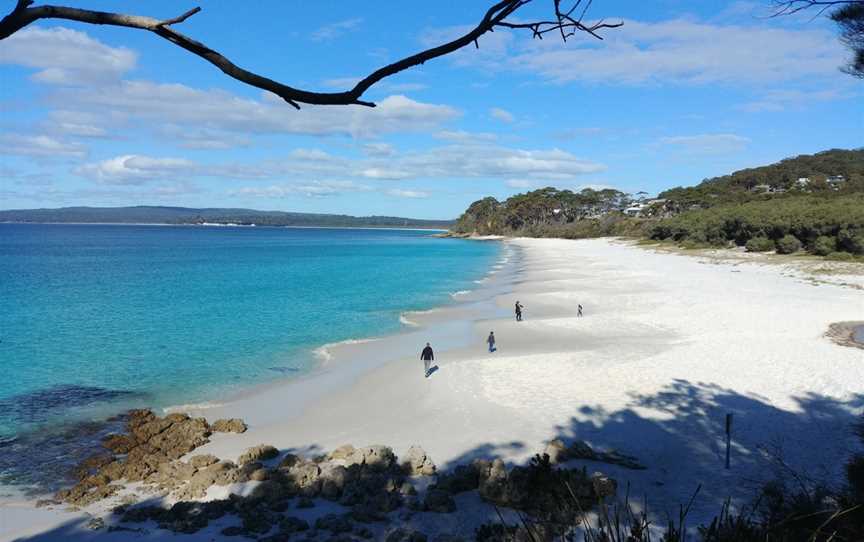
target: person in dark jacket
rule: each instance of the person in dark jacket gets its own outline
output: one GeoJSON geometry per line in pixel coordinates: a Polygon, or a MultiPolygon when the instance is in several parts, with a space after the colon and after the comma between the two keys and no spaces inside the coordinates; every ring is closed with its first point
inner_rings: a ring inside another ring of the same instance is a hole
{"type": "Polygon", "coordinates": [[[487,342],[489,348],[489,352],[491,353],[496,351],[495,343],[496,341],[494,334],[494,332],[490,331],[490,333],[488,337],[486,342],[487,342]]]}
{"type": "Polygon", "coordinates": [[[515,309],[516,321],[522,321],[522,309],[524,308],[519,301],[516,301],[515,305],[515,309]]]}
{"type": "Polygon", "coordinates": [[[430,370],[431,362],[434,361],[434,354],[433,350],[427,341],[425,348],[421,352],[420,358],[424,363],[424,375],[428,378],[430,370]]]}

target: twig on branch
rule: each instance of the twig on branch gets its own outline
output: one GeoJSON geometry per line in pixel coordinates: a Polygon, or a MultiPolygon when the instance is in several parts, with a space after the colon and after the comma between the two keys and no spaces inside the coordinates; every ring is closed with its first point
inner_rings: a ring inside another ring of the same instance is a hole
{"type": "Polygon", "coordinates": [[[369,88],[383,79],[436,58],[447,55],[472,43],[479,49],[478,38],[497,27],[531,30],[533,37],[541,40],[547,32],[558,31],[564,41],[578,32],[583,32],[602,40],[598,32],[604,29],[621,27],[623,23],[608,23],[601,21],[591,24],[584,24],[583,19],[593,0],[575,0],[569,9],[562,9],[560,0],[554,0],[555,20],[524,23],[515,23],[504,20],[533,0],[500,0],[489,8],[477,26],[465,34],[451,41],[410,56],[378,69],[358,82],[352,89],[341,92],[315,92],[294,88],[241,68],[216,51],[201,43],[174,30],[171,25],[179,24],[202,10],[198,6],[172,19],[159,20],[150,17],[88,10],[69,7],[48,5],[30,7],[34,0],[18,0],[14,9],[0,21],[0,40],[5,39],[39,19],[57,19],[70,20],[89,24],[119,26],[149,31],[204,59],[220,69],[228,76],[251,86],[274,93],[298,110],[301,103],[317,105],[360,105],[374,107],[374,103],[360,99],[369,88]],[[578,18],[572,15],[581,5],[582,9],[578,18]]]}
{"type": "Polygon", "coordinates": [[[776,7],[775,11],[771,15],[771,17],[790,15],[813,8],[819,8],[815,16],[817,17],[821,15],[827,10],[837,6],[851,4],[864,4],[863,0],[773,0],[776,7]]]}
{"type": "Polygon", "coordinates": [[[161,26],[167,26],[185,21],[187,19],[193,15],[201,11],[201,7],[196,7],[179,16],[171,19],[166,20],[161,23],[161,26]]]}

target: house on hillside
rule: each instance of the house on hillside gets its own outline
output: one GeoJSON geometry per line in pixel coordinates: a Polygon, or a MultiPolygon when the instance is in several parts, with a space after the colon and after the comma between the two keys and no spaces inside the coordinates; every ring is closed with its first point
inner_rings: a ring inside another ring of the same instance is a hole
{"type": "Polygon", "coordinates": [[[808,177],[799,177],[795,183],[795,186],[800,189],[805,189],[809,186],[811,181],[808,177]]]}
{"type": "Polygon", "coordinates": [[[633,204],[623,210],[624,214],[633,217],[658,216],[671,216],[672,212],[666,207],[667,199],[648,199],[633,203],[633,204]]]}
{"type": "Polygon", "coordinates": [[[629,207],[625,208],[623,212],[628,216],[635,217],[641,216],[643,212],[648,206],[643,202],[635,203],[629,207]]]}
{"type": "Polygon", "coordinates": [[[827,185],[836,191],[844,184],[846,180],[844,176],[840,175],[833,176],[829,176],[826,180],[827,185]]]}

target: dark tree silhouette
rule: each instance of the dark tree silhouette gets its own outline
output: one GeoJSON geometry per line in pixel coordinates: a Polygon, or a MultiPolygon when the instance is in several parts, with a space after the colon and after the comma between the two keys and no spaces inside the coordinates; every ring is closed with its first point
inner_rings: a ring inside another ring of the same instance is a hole
{"type": "Polygon", "coordinates": [[[624,23],[582,22],[593,0],[575,0],[567,6],[562,6],[562,0],[553,0],[554,14],[547,20],[528,22],[511,22],[506,19],[533,0],[500,0],[490,7],[476,26],[465,34],[451,41],[423,51],[382,67],[359,81],[352,89],[341,92],[316,92],[295,88],[241,68],[219,53],[204,44],[174,30],[173,25],[179,24],[202,10],[196,7],[176,17],[168,19],[159,19],[143,16],[87,10],[70,7],[47,5],[33,6],[34,0],[18,0],[15,8],[0,21],[0,40],[7,38],[35,21],[42,19],[62,19],[91,24],[118,26],[149,31],[206,60],[217,67],[230,77],[252,86],[274,93],[299,110],[299,103],[322,105],[360,105],[374,107],[375,103],[360,99],[369,88],[383,79],[428,61],[454,52],[471,44],[478,46],[478,38],[496,28],[524,29],[530,31],[535,39],[542,39],[546,34],[555,33],[564,41],[577,33],[586,33],[601,40],[599,33],[603,29],[619,27],[624,23]]]}
{"type": "Polygon", "coordinates": [[[788,15],[807,10],[815,10],[818,16],[830,10],[829,17],[840,27],[840,41],[852,51],[852,57],[847,65],[842,68],[844,72],[859,78],[864,78],[864,0],[775,0],[776,8],[774,16],[788,15]]]}

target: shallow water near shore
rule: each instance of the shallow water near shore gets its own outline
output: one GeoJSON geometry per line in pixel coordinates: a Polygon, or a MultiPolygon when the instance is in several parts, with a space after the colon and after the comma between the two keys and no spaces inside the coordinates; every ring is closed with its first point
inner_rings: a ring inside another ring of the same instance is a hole
{"type": "MultiPolygon", "coordinates": [[[[304,375],[320,361],[314,351],[325,344],[396,332],[406,325],[399,320],[404,311],[421,311],[459,300],[453,293],[475,289],[499,254],[499,244],[434,238],[427,231],[66,225],[0,225],[0,299],[9,310],[0,312],[0,353],[7,376],[0,384],[0,444],[12,458],[27,456],[26,443],[39,443],[31,431],[82,420],[101,419],[131,407],[211,404],[251,386],[304,375]]],[[[0,465],[7,473],[14,465],[0,465]]]]}

